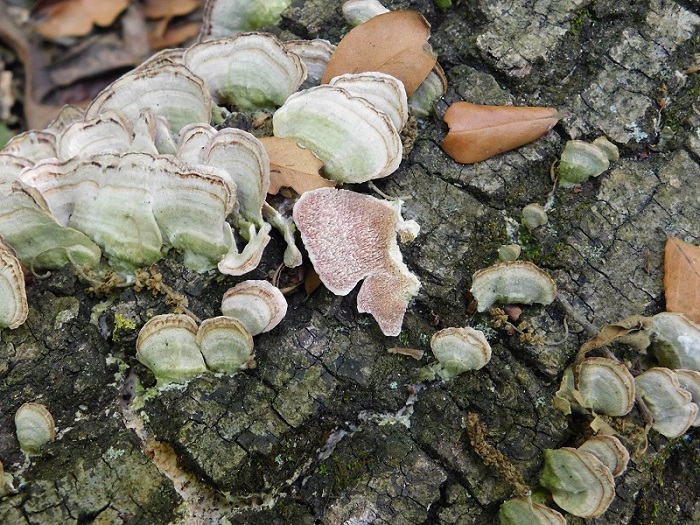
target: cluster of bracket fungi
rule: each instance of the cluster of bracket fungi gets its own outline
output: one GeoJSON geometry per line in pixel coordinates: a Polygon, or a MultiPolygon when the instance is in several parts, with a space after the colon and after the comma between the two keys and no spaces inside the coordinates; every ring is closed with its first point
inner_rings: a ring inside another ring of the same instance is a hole
{"type": "MultiPolygon", "coordinates": [[[[358,311],[372,314],[384,335],[399,335],[407,306],[421,284],[403,262],[397,241],[411,241],[419,234],[418,224],[401,218],[401,201],[379,199],[345,189],[321,188],[301,194],[288,217],[266,202],[270,181],[270,162],[264,145],[250,133],[237,129],[216,129],[232,107],[242,111],[271,111],[274,137],[289,139],[308,149],[323,162],[323,175],[339,183],[360,183],[392,174],[402,161],[402,132],[411,111],[421,117],[445,88],[439,70],[432,71],[409,98],[403,82],[385,73],[342,74],[319,86],[335,46],[324,40],[282,42],[267,33],[237,33],[239,13],[226,13],[226,2],[209,1],[200,41],[189,48],[163,51],[107,87],[84,111],[68,105],[45,130],[26,132],[10,141],[0,153],[0,328],[18,328],[28,315],[23,272],[51,271],[70,264],[83,276],[95,282],[117,273],[126,285],[134,281],[134,271],[159,261],[171,248],[182,253],[184,266],[200,272],[215,270],[237,277],[257,268],[273,227],[279,229],[287,244],[283,262],[290,268],[303,263],[293,235],[297,229],[321,281],[334,294],[347,295],[359,282],[358,311]]],[[[644,320],[636,331],[667,368],[651,368],[634,379],[626,367],[613,359],[581,356],[565,373],[555,402],[564,412],[580,411],[598,416],[619,417],[630,412],[638,395],[653,415],[652,428],[669,438],[683,434],[690,425],[700,425],[700,327],[678,314],[664,313],[644,320]]],[[[209,372],[233,374],[253,364],[253,336],[276,327],[288,307],[280,291],[265,281],[244,281],[224,294],[221,316],[198,323],[186,315],[157,315],[142,328],[137,341],[137,358],[154,372],[159,387],[209,372]]],[[[614,497],[614,478],[624,471],[630,455],[618,439],[604,432],[578,447],[546,451],[542,482],[562,509],[581,517],[600,517],[614,497]]],[[[556,297],[555,282],[532,263],[509,260],[475,273],[471,290],[482,312],[495,303],[550,304],[556,297]]],[[[487,365],[492,351],[483,333],[472,328],[446,328],[434,334],[430,344],[438,363],[432,370],[444,380],[487,365]]],[[[601,138],[592,145],[572,140],[561,157],[560,185],[571,186],[602,173],[617,156],[615,146],[601,138]]],[[[32,455],[55,436],[52,417],[43,405],[27,402],[16,415],[17,433],[24,451],[32,455]]],[[[506,501],[500,512],[501,523],[566,523],[561,514],[526,497],[506,501]]],[[[352,0],[343,5],[346,18],[353,26],[388,11],[376,1],[352,0]]],[[[532,228],[547,221],[543,210],[533,209],[532,228]]]]}

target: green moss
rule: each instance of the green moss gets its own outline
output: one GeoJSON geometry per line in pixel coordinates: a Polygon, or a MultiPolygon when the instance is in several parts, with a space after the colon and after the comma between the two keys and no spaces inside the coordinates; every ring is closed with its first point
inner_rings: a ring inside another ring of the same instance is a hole
{"type": "Polygon", "coordinates": [[[536,264],[539,263],[542,255],[542,251],[540,242],[532,233],[529,229],[521,225],[519,230],[518,241],[521,247],[521,252],[520,259],[530,261],[536,264]]]}

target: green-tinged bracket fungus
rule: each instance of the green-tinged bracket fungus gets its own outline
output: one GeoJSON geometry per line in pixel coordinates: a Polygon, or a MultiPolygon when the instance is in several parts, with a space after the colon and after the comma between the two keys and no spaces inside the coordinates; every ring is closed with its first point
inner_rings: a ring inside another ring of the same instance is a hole
{"type": "Polygon", "coordinates": [[[634,379],[627,367],[620,363],[611,359],[599,357],[585,359],[566,369],[562,378],[561,386],[555,397],[555,404],[566,414],[571,413],[571,407],[590,408],[596,413],[611,416],[623,416],[630,412],[634,404],[635,396],[635,386],[634,379]]]}
{"type": "Polygon", "coordinates": [[[226,291],[222,299],[221,308],[223,315],[237,319],[247,330],[253,336],[269,331],[279,324],[287,312],[287,303],[281,291],[267,281],[257,280],[248,280],[240,283],[226,291]]]}
{"type": "Polygon", "coordinates": [[[519,497],[507,501],[502,504],[498,512],[499,525],[566,525],[566,520],[560,513],[544,505],[532,501],[531,497],[519,497]]]}
{"type": "Polygon", "coordinates": [[[199,37],[201,41],[215,38],[228,37],[242,31],[253,31],[268,25],[276,24],[279,20],[282,12],[291,4],[292,0],[211,0],[206,2],[202,28],[199,37]]]}
{"type": "Polygon", "coordinates": [[[624,473],[627,467],[630,457],[629,453],[619,439],[611,435],[600,434],[587,439],[583,444],[578,447],[578,451],[585,451],[591,453],[610,469],[613,477],[617,477],[624,473]]]}
{"type": "Polygon", "coordinates": [[[390,11],[377,0],[349,0],[343,3],[342,10],[343,16],[350,25],[355,26],[365,22],[373,17],[389,12],[390,11]]]}
{"type": "Polygon", "coordinates": [[[341,87],[322,85],[296,93],[289,97],[273,116],[274,135],[294,140],[308,148],[324,162],[324,172],[330,178],[340,182],[357,183],[387,176],[397,169],[401,161],[403,149],[399,132],[386,113],[360,96],[354,96],[341,87]]]}
{"type": "Polygon", "coordinates": [[[531,262],[525,261],[509,261],[496,264],[490,267],[477,271],[472,278],[471,292],[478,304],[477,309],[480,313],[486,310],[495,303],[510,304],[532,304],[536,303],[546,305],[554,301],[556,294],[556,285],[550,276],[531,262]]]}
{"type": "Polygon", "coordinates": [[[32,402],[21,405],[17,411],[14,419],[16,430],[16,434],[22,451],[28,455],[37,455],[41,453],[41,448],[48,443],[53,442],[56,436],[54,419],[49,411],[43,404],[32,402]]]}
{"type": "Polygon", "coordinates": [[[619,152],[617,147],[604,137],[600,137],[591,143],[579,140],[568,141],[565,146],[556,169],[558,177],[558,182],[561,187],[566,188],[579,185],[592,177],[597,177],[608,169],[611,161],[619,161],[619,152]]]}
{"type": "Polygon", "coordinates": [[[28,314],[28,307],[25,288],[24,275],[19,261],[11,247],[3,242],[2,237],[0,237],[0,329],[5,328],[15,329],[24,323],[28,314]]]}
{"type": "Polygon", "coordinates": [[[679,368],[700,371],[700,326],[679,313],[662,312],[653,316],[651,331],[651,350],[661,365],[673,369],[679,368]]]}
{"type": "Polygon", "coordinates": [[[585,518],[595,518],[601,516],[607,509],[615,496],[615,485],[613,476],[609,468],[591,453],[567,447],[554,450],[550,449],[544,450],[545,460],[545,465],[539,482],[551,492],[554,500],[561,508],[573,515],[585,518]]]}
{"type": "Polygon", "coordinates": [[[304,193],[294,206],[293,215],[312,263],[323,284],[336,295],[347,295],[359,281],[363,280],[357,299],[358,311],[370,313],[377,321],[384,334],[394,336],[400,333],[405,312],[410,301],[418,291],[420,283],[403,262],[396,238],[397,233],[402,239],[411,240],[417,235],[419,227],[414,221],[403,221],[400,212],[400,201],[389,202],[346,190],[337,190],[333,188],[323,188],[304,193]]]}
{"type": "Polygon", "coordinates": [[[438,375],[444,379],[449,379],[469,370],[478,370],[484,367],[489,361],[491,357],[491,348],[482,332],[469,327],[462,328],[456,327],[450,327],[436,332],[431,339],[431,349],[439,363],[437,370],[438,375]]]}
{"type": "Polygon", "coordinates": [[[243,369],[254,367],[252,337],[243,324],[236,319],[223,316],[207,319],[198,327],[196,322],[186,315],[176,314],[165,314],[153,317],[141,329],[138,336],[136,346],[138,360],[152,371],[157,380],[157,386],[161,388],[172,383],[184,383],[197,376],[208,372],[234,374],[243,369]]]}
{"type": "Polygon", "coordinates": [[[636,388],[653,417],[652,428],[667,438],[674,438],[684,434],[694,422],[698,412],[698,405],[692,402],[692,394],[681,387],[675,374],[671,369],[656,367],[648,370],[635,378],[636,388]]]}

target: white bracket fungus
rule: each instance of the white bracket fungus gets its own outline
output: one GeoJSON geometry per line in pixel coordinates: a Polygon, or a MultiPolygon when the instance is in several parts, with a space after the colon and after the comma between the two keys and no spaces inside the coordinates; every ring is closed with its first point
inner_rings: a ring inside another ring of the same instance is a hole
{"type": "Polygon", "coordinates": [[[253,365],[253,338],[242,323],[235,319],[227,317],[217,317],[206,320],[199,326],[188,316],[179,314],[166,314],[153,317],[140,330],[136,343],[137,359],[154,373],[159,388],[172,383],[184,383],[198,375],[208,372],[234,374],[253,365]]]}
{"type": "Polygon", "coordinates": [[[273,109],[282,105],[287,98],[298,89],[306,77],[306,66],[297,54],[287,50],[274,35],[262,33],[242,33],[233,37],[207,41],[198,43],[187,49],[183,56],[183,63],[196,75],[203,79],[212,96],[214,102],[220,106],[233,106],[244,111],[255,109],[273,109]]]}
{"type": "Polygon", "coordinates": [[[491,348],[482,332],[469,327],[462,328],[456,327],[451,327],[436,332],[431,339],[431,349],[440,364],[438,374],[444,379],[448,379],[469,370],[478,370],[484,367],[489,361],[491,357],[491,348]]]}
{"type": "Polygon", "coordinates": [[[332,54],[336,47],[327,40],[323,39],[314,39],[312,40],[292,40],[282,42],[283,48],[298,55],[306,67],[307,73],[306,78],[299,88],[306,89],[319,85],[332,54]]]}
{"type": "Polygon", "coordinates": [[[98,266],[101,256],[101,249],[83,233],[72,228],[61,226],[52,215],[44,199],[38,191],[19,182],[9,184],[0,184],[0,195],[3,205],[0,209],[0,234],[14,249],[19,259],[31,269],[57,269],[69,264],[94,268],[98,266]]]}
{"type": "Polygon", "coordinates": [[[353,26],[359,25],[376,16],[389,12],[390,11],[377,0],[348,0],[342,4],[342,12],[344,17],[349,24],[353,26]]]}
{"type": "Polygon", "coordinates": [[[292,0],[210,0],[206,2],[202,28],[198,39],[203,40],[214,38],[230,37],[241,31],[253,31],[268,25],[276,24],[279,20],[281,13],[290,5],[292,0]]]}
{"type": "Polygon", "coordinates": [[[592,177],[597,177],[608,169],[611,161],[619,160],[619,152],[616,146],[604,137],[600,137],[592,143],[579,140],[571,140],[566,143],[561,155],[557,170],[559,185],[564,188],[578,185],[592,177]]]}
{"type": "Polygon", "coordinates": [[[619,439],[611,435],[602,434],[591,437],[582,444],[577,450],[589,452],[599,459],[603,464],[609,468],[614,478],[620,475],[626,470],[630,458],[629,453],[619,439]]]}
{"type": "Polygon", "coordinates": [[[509,261],[496,264],[490,267],[477,271],[472,278],[472,286],[470,290],[478,304],[477,309],[480,313],[486,310],[494,303],[515,304],[531,304],[536,303],[546,305],[554,301],[556,294],[556,285],[550,276],[531,262],[525,261],[509,261]]]}
{"type": "Polygon", "coordinates": [[[52,415],[44,405],[37,403],[30,402],[22,405],[17,411],[14,419],[16,430],[16,434],[22,450],[26,455],[38,455],[45,444],[54,441],[55,437],[55,424],[52,415]]]}
{"type": "MultiPolygon", "coordinates": [[[[678,369],[680,370],[673,370],[679,382],[680,387],[688,391],[691,395],[692,402],[700,406],[700,372],[693,370],[678,369]]],[[[700,426],[700,411],[699,411],[691,426],[696,427],[700,426]]]]}
{"type": "Polygon", "coordinates": [[[240,283],[226,291],[222,299],[221,308],[223,315],[234,318],[241,322],[253,336],[271,330],[281,322],[287,311],[287,302],[280,290],[267,281],[261,280],[248,280],[240,283]]]}
{"type": "Polygon", "coordinates": [[[273,120],[274,135],[294,140],[311,150],[324,164],[324,170],[329,178],[341,182],[357,183],[387,176],[397,169],[401,161],[403,149],[399,132],[387,115],[364,98],[352,95],[344,89],[327,85],[321,85],[294,94],[274,113],[273,120]]]}
{"type": "Polygon", "coordinates": [[[566,525],[566,519],[558,512],[544,505],[533,502],[530,497],[521,497],[509,500],[503,503],[500,508],[498,513],[499,525],[566,525]]]}
{"type": "Polygon", "coordinates": [[[130,123],[135,123],[144,109],[150,108],[159,116],[165,118],[173,135],[177,136],[184,126],[194,123],[209,123],[212,115],[212,100],[203,80],[196,76],[186,66],[167,60],[153,60],[119,78],[102,91],[86,109],[85,119],[90,120],[110,109],[120,111],[130,123]]]}
{"type": "Polygon", "coordinates": [[[634,378],[623,364],[607,358],[597,357],[583,360],[577,367],[578,381],[577,387],[583,406],[593,409],[596,413],[611,416],[623,416],[630,412],[634,404],[635,394],[635,387],[634,378]]]}
{"type": "Polygon", "coordinates": [[[19,261],[11,247],[3,242],[2,237],[0,237],[0,329],[7,327],[13,330],[24,323],[28,314],[28,307],[25,288],[24,275],[19,261]]]}
{"type": "Polygon", "coordinates": [[[700,371],[700,326],[679,313],[662,312],[652,317],[651,337],[652,345],[652,350],[662,366],[674,369],[679,368],[700,371]]]}
{"type": "Polygon", "coordinates": [[[315,269],[324,285],[336,295],[347,295],[359,281],[364,280],[358,295],[358,311],[370,313],[377,321],[384,334],[394,336],[400,333],[404,315],[409,302],[419,289],[420,283],[404,264],[396,239],[397,233],[410,232],[410,236],[415,236],[417,225],[414,221],[404,221],[400,214],[400,201],[392,203],[354,192],[329,188],[323,188],[304,193],[294,207],[293,216],[315,269]]]}
{"type": "Polygon", "coordinates": [[[614,479],[610,469],[591,453],[567,447],[554,450],[548,449],[544,451],[545,459],[545,465],[539,482],[551,491],[554,501],[564,510],[576,516],[587,518],[593,518],[598,517],[606,511],[615,496],[615,488],[614,479]]]}
{"type": "Polygon", "coordinates": [[[635,378],[636,388],[647,407],[653,416],[652,428],[667,438],[674,438],[683,434],[693,424],[698,413],[698,405],[692,402],[692,394],[686,390],[682,389],[674,372],[666,368],[656,367],[648,370],[635,378]]]}

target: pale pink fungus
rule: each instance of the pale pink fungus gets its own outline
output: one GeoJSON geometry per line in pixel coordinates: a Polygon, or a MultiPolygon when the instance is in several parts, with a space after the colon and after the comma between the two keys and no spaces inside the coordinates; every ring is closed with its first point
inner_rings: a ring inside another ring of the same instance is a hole
{"type": "Polygon", "coordinates": [[[413,221],[404,221],[400,214],[400,201],[389,202],[351,191],[332,188],[322,188],[304,193],[294,207],[293,216],[315,269],[324,285],[336,295],[347,295],[360,280],[364,280],[358,295],[358,312],[369,313],[376,319],[384,335],[396,336],[400,333],[404,316],[409,302],[419,289],[420,283],[403,262],[396,238],[397,233],[403,238],[414,239],[419,226],[413,221]]]}

